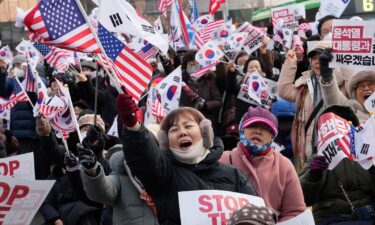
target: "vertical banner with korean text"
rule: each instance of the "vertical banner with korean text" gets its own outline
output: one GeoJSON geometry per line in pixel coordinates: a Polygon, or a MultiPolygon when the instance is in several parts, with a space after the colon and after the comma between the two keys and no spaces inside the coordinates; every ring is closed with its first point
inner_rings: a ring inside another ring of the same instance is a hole
{"type": "Polygon", "coordinates": [[[0,224],[4,224],[21,225],[30,224],[36,213],[51,189],[55,181],[45,180],[35,181],[29,180],[25,180],[9,177],[1,177],[0,184],[0,224]]]}
{"type": "Polygon", "coordinates": [[[332,29],[332,50],[333,58],[330,64],[329,63],[330,68],[340,67],[361,70],[375,70],[375,26],[373,25],[373,21],[362,21],[340,20],[333,20],[332,29]]]}
{"type": "Polygon", "coordinates": [[[282,28],[285,28],[294,30],[299,26],[298,21],[301,18],[306,18],[305,4],[292,4],[294,5],[290,5],[282,7],[272,8],[271,10],[272,20],[280,24],[282,24],[282,28]]]}
{"type": "Polygon", "coordinates": [[[213,225],[226,224],[227,220],[229,220],[233,211],[238,209],[246,205],[251,204],[258,206],[265,206],[264,200],[259,197],[243,194],[226,191],[210,190],[204,190],[200,191],[194,191],[178,192],[179,202],[181,225],[213,225]]]}

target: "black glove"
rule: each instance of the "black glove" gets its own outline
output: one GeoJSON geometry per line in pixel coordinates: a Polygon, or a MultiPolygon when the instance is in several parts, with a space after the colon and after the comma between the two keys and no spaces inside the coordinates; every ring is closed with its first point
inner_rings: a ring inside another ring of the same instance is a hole
{"type": "Polygon", "coordinates": [[[7,129],[4,131],[5,138],[6,137],[5,141],[7,144],[11,144],[12,142],[12,135],[13,137],[12,131],[11,131],[7,129]]]}
{"type": "Polygon", "coordinates": [[[196,101],[194,107],[195,108],[198,110],[201,110],[199,111],[207,109],[207,105],[204,99],[199,97],[196,101]]]}
{"type": "Polygon", "coordinates": [[[328,82],[332,81],[333,77],[333,69],[331,68],[329,68],[329,63],[333,58],[333,56],[331,52],[331,48],[326,48],[321,54],[319,58],[320,70],[320,72],[322,79],[323,82],[328,82]]]}
{"type": "Polygon", "coordinates": [[[98,166],[97,159],[93,151],[84,147],[83,145],[79,144],[77,144],[77,149],[79,153],[79,161],[80,163],[87,171],[92,172],[96,172],[98,166]]]}
{"type": "Polygon", "coordinates": [[[76,171],[80,169],[80,164],[77,157],[72,153],[68,152],[65,152],[64,159],[64,164],[66,168],[67,171],[72,172],[76,171]]]}

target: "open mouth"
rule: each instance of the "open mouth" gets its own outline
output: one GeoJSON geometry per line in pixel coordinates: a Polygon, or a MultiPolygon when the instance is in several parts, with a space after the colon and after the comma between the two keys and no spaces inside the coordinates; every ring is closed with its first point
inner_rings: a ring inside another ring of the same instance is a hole
{"type": "Polygon", "coordinates": [[[370,93],[366,93],[365,95],[364,93],[364,100],[366,100],[372,95],[370,93]]]}
{"type": "Polygon", "coordinates": [[[184,151],[184,150],[188,150],[192,145],[192,142],[187,140],[184,140],[180,142],[179,145],[180,149],[184,151]]]}
{"type": "Polygon", "coordinates": [[[254,144],[261,143],[261,139],[257,137],[253,137],[252,139],[251,137],[251,140],[254,144]]]}

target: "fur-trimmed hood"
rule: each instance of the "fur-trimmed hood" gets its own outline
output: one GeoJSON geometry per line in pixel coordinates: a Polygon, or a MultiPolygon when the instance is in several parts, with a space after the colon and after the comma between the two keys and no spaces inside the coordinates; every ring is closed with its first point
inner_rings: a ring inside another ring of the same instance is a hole
{"type": "Polygon", "coordinates": [[[359,72],[350,78],[348,86],[349,95],[351,99],[357,99],[356,92],[356,87],[358,84],[359,83],[363,81],[375,81],[375,72],[373,71],[361,71],[359,72]]]}

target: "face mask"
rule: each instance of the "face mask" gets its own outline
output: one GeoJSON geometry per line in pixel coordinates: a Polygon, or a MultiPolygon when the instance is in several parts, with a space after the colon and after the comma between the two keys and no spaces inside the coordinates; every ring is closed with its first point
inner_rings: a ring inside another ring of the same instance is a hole
{"type": "Polygon", "coordinates": [[[243,146],[247,149],[250,155],[254,157],[258,155],[268,149],[271,144],[273,140],[272,140],[268,143],[261,146],[256,145],[249,140],[248,140],[244,134],[244,130],[242,128],[239,133],[240,133],[240,141],[243,146]]]}
{"type": "Polygon", "coordinates": [[[203,144],[203,139],[202,139],[194,145],[190,147],[191,148],[187,151],[182,151],[178,149],[173,148],[169,148],[171,149],[174,156],[177,160],[183,163],[190,164],[196,164],[200,162],[209,154],[209,150],[204,147],[203,144]]]}
{"type": "Polygon", "coordinates": [[[85,137],[86,139],[87,133],[87,131],[85,131],[81,132],[82,141],[85,137]]]}
{"type": "Polygon", "coordinates": [[[244,74],[243,69],[244,69],[244,65],[240,65],[239,67],[238,65],[238,71],[242,74],[244,74]]]}
{"type": "Polygon", "coordinates": [[[190,74],[192,74],[199,70],[200,66],[199,68],[199,65],[195,65],[197,66],[187,66],[186,72],[190,74]]]}
{"type": "Polygon", "coordinates": [[[15,76],[19,78],[23,78],[24,76],[24,70],[22,69],[17,68],[19,67],[15,67],[14,72],[15,76]]]}

